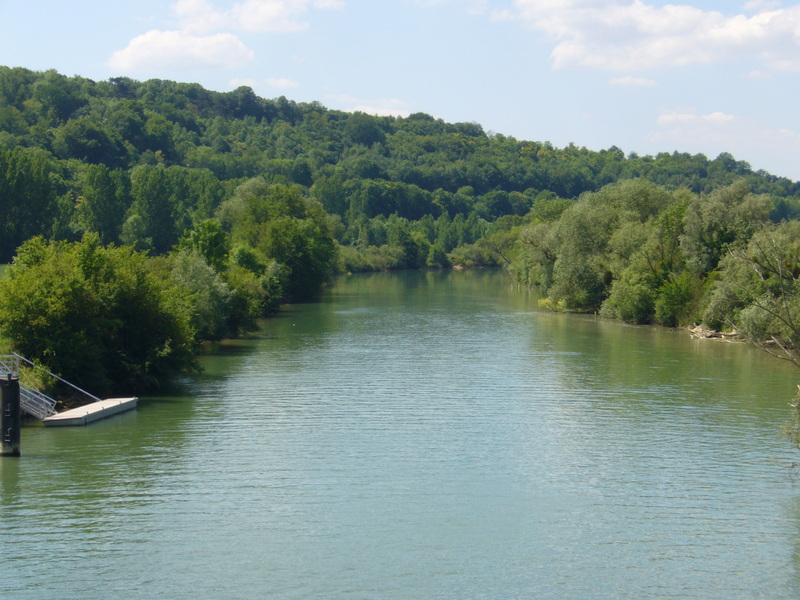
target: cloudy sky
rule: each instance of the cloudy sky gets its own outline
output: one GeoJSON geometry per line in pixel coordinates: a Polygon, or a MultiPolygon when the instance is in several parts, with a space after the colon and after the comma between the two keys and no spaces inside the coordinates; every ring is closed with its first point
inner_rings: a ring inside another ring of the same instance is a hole
{"type": "Polygon", "coordinates": [[[675,150],[714,157],[725,151],[757,168],[800,181],[800,2],[713,0],[435,0],[139,0],[135,2],[0,0],[0,64],[81,75],[98,81],[123,74],[139,80],[159,78],[198,82],[210,89],[225,91],[247,84],[263,97],[285,96],[296,101],[318,101],[329,108],[401,115],[422,111],[451,122],[474,120],[490,131],[526,140],[549,141],[560,147],[571,143],[597,150],[616,145],[627,153],[652,154],[675,150]]]}

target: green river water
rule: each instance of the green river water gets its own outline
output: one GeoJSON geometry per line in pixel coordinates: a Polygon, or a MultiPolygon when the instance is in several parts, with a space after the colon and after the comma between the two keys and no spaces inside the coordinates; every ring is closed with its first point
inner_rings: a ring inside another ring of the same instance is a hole
{"type": "Polygon", "coordinates": [[[367,274],[343,279],[317,303],[287,307],[252,339],[229,342],[202,360],[204,373],[183,380],[172,395],[141,398],[138,410],[81,428],[46,428],[31,423],[22,431],[22,458],[0,458],[0,597],[12,599],[489,599],[797,599],[800,595],[800,477],[786,465],[799,458],[777,435],[800,377],[799,371],[746,345],[694,340],[684,331],[629,326],[588,316],[542,313],[532,292],[517,289],[498,271],[367,274]]]}

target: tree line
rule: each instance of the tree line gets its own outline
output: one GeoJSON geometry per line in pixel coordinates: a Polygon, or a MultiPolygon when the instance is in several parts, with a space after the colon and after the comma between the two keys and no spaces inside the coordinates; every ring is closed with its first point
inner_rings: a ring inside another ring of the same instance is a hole
{"type": "MultiPolygon", "coordinates": [[[[243,332],[283,302],[313,299],[335,273],[400,268],[504,265],[520,283],[542,287],[547,308],[596,311],[628,321],[680,325],[703,321],[757,330],[745,297],[730,290],[762,285],[753,280],[733,282],[734,256],[747,256],[750,241],[764,235],[783,236],[800,213],[800,183],[759,171],[725,153],[713,158],[676,152],[643,157],[614,147],[599,151],[527,141],[485,131],[476,123],[447,123],[423,113],[402,117],[381,117],[330,110],[318,104],[259,98],[247,86],[221,94],[194,84],[114,78],[105,82],[0,66],[0,263],[15,261],[0,287],[0,327],[22,351],[63,375],[109,387],[158,380],[192,366],[197,344],[243,332]],[[127,317],[147,295],[141,318],[174,319],[157,330],[165,335],[114,353],[135,333],[125,330],[127,317]],[[92,348],[91,340],[102,339],[80,370],[68,354],[72,337],[75,347],[92,348]]],[[[762,336],[778,325],[760,324],[762,336]]]]}

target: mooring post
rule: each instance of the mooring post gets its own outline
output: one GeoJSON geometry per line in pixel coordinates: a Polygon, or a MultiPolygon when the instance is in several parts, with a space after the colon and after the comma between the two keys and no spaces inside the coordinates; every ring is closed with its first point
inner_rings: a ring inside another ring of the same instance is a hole
{"type": "Polygon", "coordinates": [[[20,456],[21,419],[19,379],[10,375],[5,379],[0,379],[0,435],[2,439],[2,445],[0,449],[0,456],[20,456]]]}

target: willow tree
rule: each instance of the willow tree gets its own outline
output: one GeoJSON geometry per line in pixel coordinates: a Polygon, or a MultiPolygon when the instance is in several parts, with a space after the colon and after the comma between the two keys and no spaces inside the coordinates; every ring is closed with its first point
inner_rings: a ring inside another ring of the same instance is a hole
{"type": "MultiPolygon", "coordinates": [[[[800,221],[788,221],[775,226],[767,226],[753,235],[746,247],[731,251],[720,263],[723,273],[706,313],[706,320],[716,326],[727,325],[770,354],[800,367],[800,221]]],[[[800,388],[793,404],[792,418],[782,431],[795,448],[800,449],[800,388]]]]}

